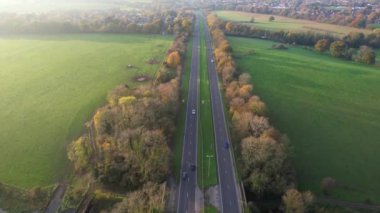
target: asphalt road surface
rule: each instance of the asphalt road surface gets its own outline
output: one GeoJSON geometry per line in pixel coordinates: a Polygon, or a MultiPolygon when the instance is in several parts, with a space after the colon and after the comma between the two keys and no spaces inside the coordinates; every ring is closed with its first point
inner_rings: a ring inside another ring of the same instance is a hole
{"type": "Polygon", "coordinates": [[[197,127],[198,117],[198,105],[199,81],[198,83],[199,75],[199,38],[199,21],[197,17],[194,25],[193,38],[192,56],[189,85],[189,90],[187,102],[185,129],[183,145],[180,180],[177,210],[178,213],[195,213],[196,198],[195,200],[197,185],[197,177],[196,168],[194,172],[190,169],[190,165],[197,165],[197,135],[198,131],[197,127]],[[183,173],[187,173],[186,177],[183,177],[183,173]]]}
{"type": "Polygon", "coordinates": [[[212,42],[211,38],[205,18],[202,16],[202,23],[204,26],[206,39],[207,55],[209,78],[211,98],[211,102],[216,148],[217,163],[220,194],[221,198],[221,213],[238,213],[242,212],[240,199],[241,195],[239,184],[238,184],[235,172],[231,147],[227,131],[227,127],[224,112],[224,107],[221,95],[217,73],[214,62],[212,42]]]}

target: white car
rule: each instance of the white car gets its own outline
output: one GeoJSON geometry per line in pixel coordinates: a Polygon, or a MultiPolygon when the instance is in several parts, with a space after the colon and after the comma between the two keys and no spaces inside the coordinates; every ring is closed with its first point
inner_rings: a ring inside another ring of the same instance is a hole
{"type": "Polygon", "coordinates": [[[211,63],[214,63],[214,61],[215,60],[211,59],[211,63]]]}
{"type": "Polygon", "coordinates": [[[195,115],[196,114],[196,110],[194,109],[192,109],[192,114],[195,115]]]}

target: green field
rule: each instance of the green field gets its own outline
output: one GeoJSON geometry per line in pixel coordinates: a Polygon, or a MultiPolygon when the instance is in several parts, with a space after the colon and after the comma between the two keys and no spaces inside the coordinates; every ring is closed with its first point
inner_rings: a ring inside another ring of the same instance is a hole
{"type": "Polygon", "coordinates": [[[380,150],[380,68],[373,66],[369,66],[333,58],[327,54],[323,55],[298,47],[292,47],[288,50],[275,50],[270,48],[274,42],[252,39],[229,37],[239,69],[251,73],[255,91],[267,104],[271,121],[279,130],[288,135],[294,148],[294,163],[297,173],[297,181],[301,190],[310,189],[321,196],[320,183],[321,179],[328,176],[335,178],[340,186],[333,193],[333,197],[341,199],[362,202],[366,199],[370,199],[376,203],[380,203],[380,160],[379,156],[380,150]],[[251,50],[256,50],[253,54],[251,50]]]}
{"type": "Polygon", "coordinates": [[[300,19],[296,19],[280,16],[274,16],[276,21],[269,21],[269,18],[271,15],[252,13],[241,12],[233,11],[218,11],[214,12],[223,20],[227,20],[244,23],[258,28],[276,31],[282,30],[299,31],[304,32],[308,31],[312,31],[320,33],[328,33],[333,34],[337,36],[343,36],[351,32],[357,32],[370,33],[372,30],[361,29],[344,26],[330,24],[320,23],[312,21],[300,19]],[[255,23],[249,23],[253,16],[255,20],[255,23]]]}
{"type": "Polygon", "coordinates": [[[203,36],[204,28],[202,23],[200,24],[201,28],[200,33],[201,33],[200,52],[200,105],[198,135],[199,140],[198,141],[198,184],[201,188],[206,188],[217,184],[217,168],[216,161],[214,129],[213,126],[211,106],[211,97],[209,85],[208,72],[207,61],[205,37],[203,36]]]}
{"type": "Polygon", "coordinates": [[[137,35],[84,35],[77,35],[0,37],[0,99],[0,182],[25,187],[30,187],[36,185],[47,185],[55,182],[63,173],[68,161],[66,155],[66,144],[81,132],[85,121],[90,118],[95,109],[104,103],[107,92],[119,84],[126,83],[132,87],[138,85],[132,79],[135,75],[145,74],[150,76],[154,75],[159,63],[152,65],[146,62],[152,58],[162,61],[166,51],[171,43],[172,37],[137,35]],[[136,68],[127,68],[127,64],[132,64],[136,68]]]}

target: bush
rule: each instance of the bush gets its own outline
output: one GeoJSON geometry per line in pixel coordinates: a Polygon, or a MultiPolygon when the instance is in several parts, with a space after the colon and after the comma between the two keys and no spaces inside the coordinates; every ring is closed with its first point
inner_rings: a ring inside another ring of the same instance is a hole
{"type": "Polygon", "coordinates": [[[375,54],[374,50],[367,46],[361,46],[356,56],[355,55],[355,60],[358,62],[369,64],[374,64],[376,60],[376,52],[375,54]]]}

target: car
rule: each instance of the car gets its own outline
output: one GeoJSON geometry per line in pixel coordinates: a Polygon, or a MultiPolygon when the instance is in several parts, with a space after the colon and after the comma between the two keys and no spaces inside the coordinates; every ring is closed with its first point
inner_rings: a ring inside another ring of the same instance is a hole
{"type": "Polygon", "coordinates": [[[211,59],[211,63],[214,63],[214,61],[215,60],[211,59]]]}
{"type": "Polygon", "coordinates": [[[188,172],[183,172],[182,175],[182,180],[186,180],[188,176],[187,173],[188,172]]]}
{"type": "Polygon", "coordinates": [[[196,114],[196,110],[194,109],[192,109],[192,114],[195,115],[196,114]]]}
{"type": "Polygon", "coordinates": [[[229,149],[229,144],[227,140],[226,140],[224,144],[224,148],[227,149],[229,149]]]}
{"type": "Polygon", "coordinates": [[[193,171],[197,170],[196,169],[196,165],[192,164],[190,166],[190,170],[193,171]]]}

